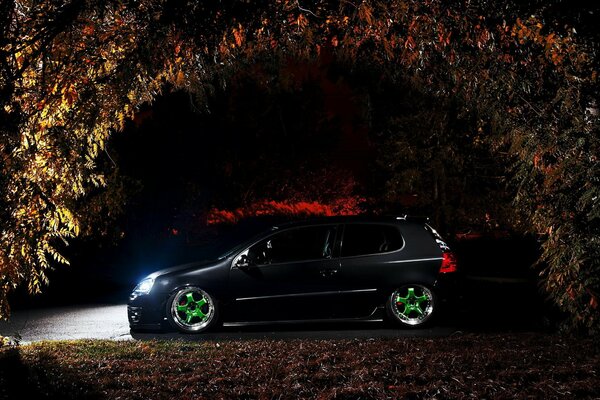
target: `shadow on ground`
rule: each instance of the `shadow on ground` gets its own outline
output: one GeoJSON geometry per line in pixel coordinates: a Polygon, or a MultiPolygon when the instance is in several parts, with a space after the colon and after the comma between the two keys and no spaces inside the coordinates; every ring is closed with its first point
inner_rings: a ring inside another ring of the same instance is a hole
{"type": "Polygon", "coordinates": [[[64,360],[57,360],[55,356],[46,351],[36,352],[34,359],[24,363],[22,351],[17,347],[0,352],[0,399],[36,399],[59,400],[92,399],[98,399],[102,398],[97,389],[83,383],[77,369],[66,368],[64,360]]]}
{"type": "Polygon", "coordinates": [[[279,340],[302,339],[322,340],[343,339],[387,339],[409,337],[446,337],[457,331],[454,327],[446,326],[434,326],[422,329],[399,329],[391,327],[382,322],[362,322],[360,323],[322,323],[300,324],[271,324],[243,326],[224,326],[207,333],[199,334],[184,334],[168,329],[164,331],[132,331],[131,334],[134,339],[141,340],[153,340],[215,341],[234,340],[251,340],[270,339],[279,340]]]}

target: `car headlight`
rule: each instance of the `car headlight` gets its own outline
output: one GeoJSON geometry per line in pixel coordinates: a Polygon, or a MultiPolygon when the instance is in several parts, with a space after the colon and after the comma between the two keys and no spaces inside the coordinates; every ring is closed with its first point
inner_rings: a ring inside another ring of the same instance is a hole
{"type": "Polygon", "coordinates": [[[150,277],[144,279],[134,288],[133,293],[134,294],[138,295],[143,294],[148,294],[151,290],[154,284],[155,280],[154,278],[150,277]]]}

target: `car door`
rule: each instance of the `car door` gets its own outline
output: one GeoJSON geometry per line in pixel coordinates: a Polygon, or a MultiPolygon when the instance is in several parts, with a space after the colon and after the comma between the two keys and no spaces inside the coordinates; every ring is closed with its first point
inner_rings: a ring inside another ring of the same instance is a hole
{"type": "Polygon", "coordinates": [[[334,254],[336,239],[339,230],[336,224],[307,226],[285,229],[259,241],[243,251],[233,260],[230,275],[230,289],[234,297],[231,309],[231,320],[243,321],[301,320],[327,318],[332,314],[331,300],[338,292],[337,274],[339,270],[339,258],[334,254]]]}
{"type": "Polygon", "coordinates": [[[377,306],[381,304],[385,295],[380,288],[387,286],[386,277],[391,278],[388,273],[395,266],[389,262],[401,256],[400,251],[405,243],[398,228],[395,224],[375,223],[348,223],[343,228],[341,244],[340,270],[338,280],[340,287],[341,295],[334,305],[334,313],[336,317],[345,318],[367,317],[373,313],[377,306]]]}

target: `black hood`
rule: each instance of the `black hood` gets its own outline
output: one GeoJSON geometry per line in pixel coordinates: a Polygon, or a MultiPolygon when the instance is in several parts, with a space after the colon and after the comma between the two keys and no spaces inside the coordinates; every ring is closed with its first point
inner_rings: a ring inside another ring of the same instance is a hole
{"type": "Polygon", "coordinates": [[[211,267],[223,262],[223,260],[201,260],[203,261],[198,261],[181,264],[176,265],[155,271],[148,276],[154,278],[155,278],[169,274],[183,271],[187,269],[201,269],[211,267]]]}

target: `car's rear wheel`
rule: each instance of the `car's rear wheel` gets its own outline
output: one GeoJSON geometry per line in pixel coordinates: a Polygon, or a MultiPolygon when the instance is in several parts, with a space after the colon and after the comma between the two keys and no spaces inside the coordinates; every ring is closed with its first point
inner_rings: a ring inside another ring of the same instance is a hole
{"type": "Polygon", "coordinates": [[[386,306],[388,313],[394,321],[408,327],[418,327],[423,325],[431,319],[436,309],[436,297],[432,290],[420,284],[408,284],[397,289],[389,296],[386,306]]]}
{"type": "Polygon", "coordinates": [[[197,333],[205,331],[209,329],[215,325],[218,319],[218,310],[217,301],[205,291],[197,287],[187,287],[177,291],[170,296],[166,305],[166,311],[167,319],[174,328],[186,333],[197,333]]]}

